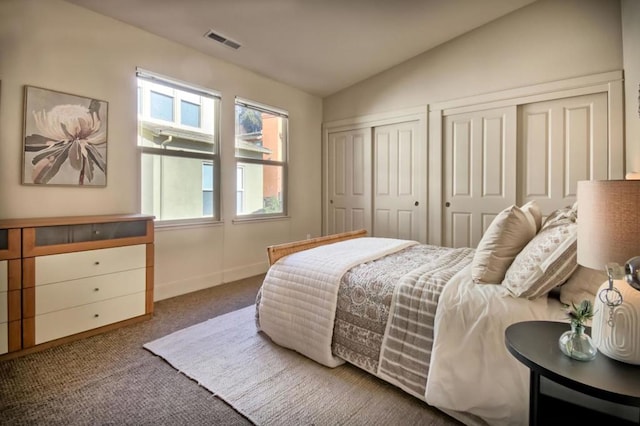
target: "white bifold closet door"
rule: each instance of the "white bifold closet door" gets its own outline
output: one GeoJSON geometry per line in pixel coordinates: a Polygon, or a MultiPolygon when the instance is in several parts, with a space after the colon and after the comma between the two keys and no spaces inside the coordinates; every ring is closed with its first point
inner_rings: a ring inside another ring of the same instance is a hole
{"type": "Polygon", "coordinates": [[[608,106],[606,93],[596,93],[512,106],[445,115],[443,119],[444,174],[443,191],[443,245],[455,247],[476,247],[489,224],[501,210],[513,204],[521,205],[530,200],[537,200],[545,217],[555,209],[571,205],[576,201],[577,182],[581,180],[608,179],[611,164],[611,149],[608,137],[608,106]]]}
{"type": "Polygon", "coordinates": [[[329,133],[327,143],[327,188],[326,192],[327,214],[327,233],[331,234],[365,228],[371,236],[417,240],[421,239],[421,226],[426,228],[426,221],[424,217],[424,196],[420,194],[424,183],[426,162],[424,152],[424,143],[419,142],[418,121],[403,122],[351,130],[329,133]]]}
{"type": "Polygon", "coordinates": [[[515,203],[516,199],[516,166],[517,112],[516,105],[503,108],[499,108],[445,116],[443,122],[444,154],[443,170],[444,174],[443,191],[444,198],[443,219],[443,245],[453,247],[476,247],[484,232],[493,220],[505,207],[515,203]]]}
{"type": "Polygon", "coordinates": [[[371,176],[372,172],[371,161],[371,128],[358,129],[328,134],[328,162],[327,197],[328,207],[327,230],[328,234],[338,233],[362,229],[366,229],[371,236],[372,230],[371,209],[372,201],[371,176]]]}
{"type": "Polygon", "coordinates": [[[539,203],[545,216],[554,210],[575,203],[577,194],[577,182],[581,180],[605,180],[609,178],[608,107],[606,93],[593,94],[522,105],[519,111],[519,170],[520,181],[519,186],[522,202],[534,199],[539,203]]]}
{"type": "Polygon", "coordinates": [[[380,126],[373,128],[374,137],[373,224],[373,231],[375,236],[382,237],[419,240],[419,229],[420,225],[419,208],[422,198],[419,193],[420,168],[424,166],[417,136],[418,128],[417,120],[403,123],[380,126]]]}

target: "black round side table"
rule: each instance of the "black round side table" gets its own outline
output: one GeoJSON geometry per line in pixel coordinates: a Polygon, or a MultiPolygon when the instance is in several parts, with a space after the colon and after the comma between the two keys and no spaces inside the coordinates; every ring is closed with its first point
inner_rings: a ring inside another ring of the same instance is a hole
{"type": "MultiPolygon", "coordinates": [[[[529,425],[540,425],[545,415],[549,416],[549,411],[543,402],[548,398],[540,393],[540,376],[565,387],[601,400],[638,408],[638,415],[633,422],[623,420],[615,416],[608,417],[598,412],[589,413],[589,409],[581,408],[575,415],[582,415],[591,420],[599,416],[610,424],[640,424],[640,366],[620,362],[598,353],[595,359],[586,362],[575,360],[563,354],[559,348],[558,341],[561,334],[571,328],[568,323],[548,321],[526,321],[510,325],[505,331],[505,343],[508,350],[515,358],[530,369],[530,398],[529,425]]],[[[554,399],[554,410],[561,410],[572,419],[577,418],[568,412],[577,407],[554,399]]],[[[586,332],[591,335],[591,330],[587,327],[586,332]]]]}

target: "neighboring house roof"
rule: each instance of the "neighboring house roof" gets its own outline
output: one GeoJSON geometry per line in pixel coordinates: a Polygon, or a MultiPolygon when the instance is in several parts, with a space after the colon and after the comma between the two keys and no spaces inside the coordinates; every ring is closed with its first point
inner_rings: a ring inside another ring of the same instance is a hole
{"type": "Polygon", "coordinates": [[[243,139],[236,138],[236,147],[237,149],[249,151],[262,153],[269,154],[273,152],[269,149],[260,145],[257,145],[253,143],[242,140],[243,139]]]}
{"type": "MultiPolygon", "coordinates": [[[[179,145],[180,141],[187,142],[194,142],[200,144],[207,144],[206,148],[203,147],[205,151],[210,151],[211,147],[214,143],[213,135],[203,132],[175,127],[167,124],[160,124],[156,122],[146,121],[141,121],[144,137],[158,144],[163,144],[169,136],[173,138],[172,145],[179,145]]],[[[251,152],[263,154],[271,154],[272,150],[261,145],[262,138],[260,132],[243,135],[236,138],[236,149],[251,152]]]]}
{"type": "Polygon", "coordinates": [[[147,121],[142,121],[143,128],[145,128],[152,132],[153,136],[170,136],[182,139],[186,139],[201,142],[214,144],[214,139],[212,134],[189,130],[147,121]]]}
{"type": "Polygon", "coordinates": [[[263,146],[262,143],[262,131],[246,133],[240,135],[236,137],[236,148],[242,150],[260,153],[268,154],[272,153],[272,150],[263,146]]]}

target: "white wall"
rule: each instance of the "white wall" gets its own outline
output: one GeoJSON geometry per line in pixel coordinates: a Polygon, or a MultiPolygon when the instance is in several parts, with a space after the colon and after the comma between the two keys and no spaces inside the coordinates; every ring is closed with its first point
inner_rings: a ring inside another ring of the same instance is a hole
{"type": "Polygon", "coordinates": [[[502,90],[603,72],[622,69],[620,5],[616,0],[540,0],[525,7],[340,92],[324,99],[323,118],[326,122],[379,112],[390,111],[502,90]]]}
{"type": "Polygon", "coordinates": [[[622,21],[625,87],[625,110],[626,150],[627,156],[626,160],[627,172],[633,171],[640,172],[640,0],[622,0],[622,21]]]}
{"type": "Polygon", "coordinates": [[[320,131],[322,112],[321,99],[93,12],[59,0],[2,0],[0,8],[0,218],[16,218],[125,213],[137,212],[139,208],[139,162],[136,146],[137,119],[136,66],[148,70],[219,91],[222,95],[222,182],[222,213],[223,225],[183,229],[157,230],[155,268],[156,299],[162,298],[264,272],[267,266],[266,245],[319,235],[321,228],[321,199],[320,131]],[[107,187],[103,188],[21,186],[23,107],[24,84],[105,100],[109,102],[107,187]],[[233,223],[235,204],[234,121],[234,99],[235,95],[290,111],[289,220],[233,223]]]}

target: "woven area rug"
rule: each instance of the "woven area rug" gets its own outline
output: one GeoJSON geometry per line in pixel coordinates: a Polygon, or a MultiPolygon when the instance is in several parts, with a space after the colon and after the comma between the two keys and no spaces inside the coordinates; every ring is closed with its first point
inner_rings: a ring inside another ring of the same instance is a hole
{"type": "Polygon", "coordinates": [[[146,349],[161,357],[179,371],[225,401],[257,425],[416,425],[420,424],[443,425],[458,424],[455,420],[411,396],[355,367],[346,365],[331,369],[318,364],[295,352],[275,345],[262,333],[257,332],[255,322],[255,306],[249,306],[179,331],[144,345],[146,349]]]}

